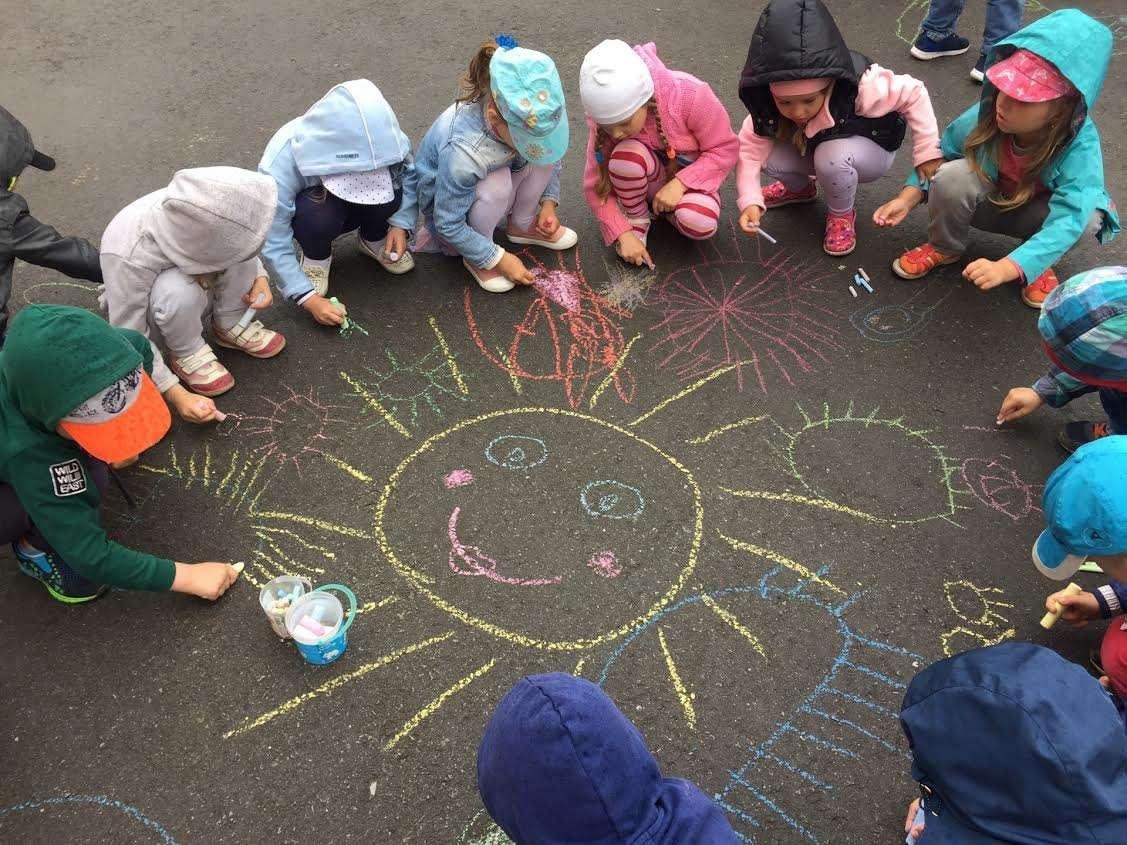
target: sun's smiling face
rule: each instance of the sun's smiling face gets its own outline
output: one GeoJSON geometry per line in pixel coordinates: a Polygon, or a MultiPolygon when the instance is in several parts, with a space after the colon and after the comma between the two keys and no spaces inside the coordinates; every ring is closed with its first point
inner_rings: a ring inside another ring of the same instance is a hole
{"type": "Polygon", "coordinates": [[[517,409],[486,414],[434,436],[402,462],[390,479],[377,509],[376,534],[393,566],[436,605],[462,622],[519,645],[556,650],[580,649],[621,636],[670,602],[680,591],[695,565],[702,529],[701,491],[690,473],[674,459],[632,433],[596,418],[557,409],[517,409]]]}

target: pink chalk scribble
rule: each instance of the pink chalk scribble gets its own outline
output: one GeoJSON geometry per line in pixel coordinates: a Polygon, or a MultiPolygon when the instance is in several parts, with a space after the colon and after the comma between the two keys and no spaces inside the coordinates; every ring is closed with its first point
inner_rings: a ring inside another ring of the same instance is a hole
{"type": "Polygon", "coordinates": [[[587,565],[594,570],[598,575],[608,578],[614,578],[619,576],[622,571],[621,567],[618,563],[616,555],[611,551],[602,551],[594,554],[587,565]]]}
{"type": "Polygon", "coordinates": [[[472,484],[474,480],[472,472],[467,469],[456,469],[449,472],[443,479],[443,483],[446,489],[451,489],[472,484]]]}
{"type": "Polygon", "coordinates": [[[581,307],[579,286],[576,274],[572,271],[560,269],[551,270],[541,267],[534,267],[532,271],[534,288],[562,307],[570,314],[576,314],[581,307]]]}
{"type": "Polygon", "coordinates": [[[968,459],[961,465],[961,473],[964,482],[976,499],[992,510],[1007,517],[1016,522],[1028,515],[1041,512],[1038,502],[1040,497],[1039,490],[1044,486],[1030,484],[1024,481],[1013,467],[1006,463],[1012,459],[1002,454],[999,460],[968,459]]]}
{"type": "Polygon", "coordinates": [[[508,577],[499,573],[497,561],[485,554],[477,546],[465,546],[459,539],[457,533],[457,524],[460,508],[455,507],[450,516],[448,524],[448,535],[451,545],[449,560],[451,570],[460,575],[483,577],[496,583],[517,586],[545,586],[559,583],[563,580],[562,576],[529,579],[508,577]]]}

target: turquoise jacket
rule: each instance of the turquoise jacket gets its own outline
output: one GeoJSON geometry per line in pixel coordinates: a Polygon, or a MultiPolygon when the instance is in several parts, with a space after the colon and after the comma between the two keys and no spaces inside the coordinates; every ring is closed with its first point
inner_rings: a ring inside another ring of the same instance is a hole
{"type": "MultiPolygon", "coordinates": [[[[273,177],[278,187],[276,215],[268,233],[262,255],[282,294],[295,303],[301,303],[313,293],[313,287],[301,269],[294,250],[292,223],[297,195],[304,189],[320,184],[323,176],[389,167],[397,181],[411,181],[413,166],[410,142],[401,129],[393,111],[377,87],[370,80],[360,79],[336,85],[304,114],[281,127],[267,145],[258,167],[260,172],[273,177]]],[[[405,199],[388,223],[408,230],[414,230],[418,214],[412,198],[410,202],[405,199]]]]}
{"type": "MultiPolygon", "coordinates": [[[[1041,174],[1041,181],[1051,192],[1048,215],[1040,230],[1008,255],[1022,271],[1027,282],[1032,282],[1077,243],[1094,211],[1103,211],[1104,223],[1096,238],[1104,244],[1116,237],[1121,227],[1114,202],[1106,191],[1099,133],[1090,116],[1105,78],[1113,49],[1113,35],[1107,27],[1077,9],[1065,9],[1051,13],[996,44],[988,59],[988,66],[1024,48],[1052,62],[1081,93],[1082,101],[1073,118],[1073,137],[1041,174]]],[[[982,114],[993,115],[997,89],[986,79],[979,103],[967,110],[947,127],[940,142],[943,155],[948,161],[964,157],[963,144],[982,114]]],[[[997,161],[990,153],[981,163],[986,176],[997,179],[997,161]]],[[[920,187],[920,182],[913,171],[907,183],[920,187]]]]}

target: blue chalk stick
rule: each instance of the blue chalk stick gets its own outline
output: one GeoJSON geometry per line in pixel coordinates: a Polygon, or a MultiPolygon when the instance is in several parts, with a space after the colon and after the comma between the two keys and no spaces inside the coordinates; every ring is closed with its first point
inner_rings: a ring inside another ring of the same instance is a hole
{"type": "Polygon", "coordinates": [[[874,292],[872,287],[859,274],[855,274],[855,281],[859,286],[864,288],[867,292],[872,293],[874,292]]]}

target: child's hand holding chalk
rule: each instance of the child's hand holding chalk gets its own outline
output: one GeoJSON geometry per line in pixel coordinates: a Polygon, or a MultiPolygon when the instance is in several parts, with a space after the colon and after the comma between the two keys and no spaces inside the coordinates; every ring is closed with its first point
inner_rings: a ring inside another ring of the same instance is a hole
{"type": "Polygon", "coordinates": [[[996,424],[1001,425],[1019,419],[1031,413],[1045,403],[1042,398],[1034,389],[1022,387],[1011,389],[1003,400],[996,417],[996,424]]]}
{"type": "Polygon", "coordinates": [[[250,307],[260,310],[270,307],[272,304],[272,295],[267,277],[263,276],[257,278],[251,288],[243,297],[243,302],[250,307]]]}
{"type": "Polygon", "coordinates": [[[383,252],[388,261],[393,263],[398,261],[401,256],[406,252],[407,244],[407,234],[405,230],[397,227],[391,227],[388,231],[383,247],[383,252]]]}
{"type": "Polygon", "coordinates": [[[1058,619],[1063,618],[1075,627],[1082,627],[1091,620],[1100,618],[1100,609],[1098,601],[1093,594],[1086,591],[1071,581],[1066,588],[1051,595],[1046,599],[1045,606],[1047,611],[1040,623],[1043,628],[1050,629],[1058,619]]]}

